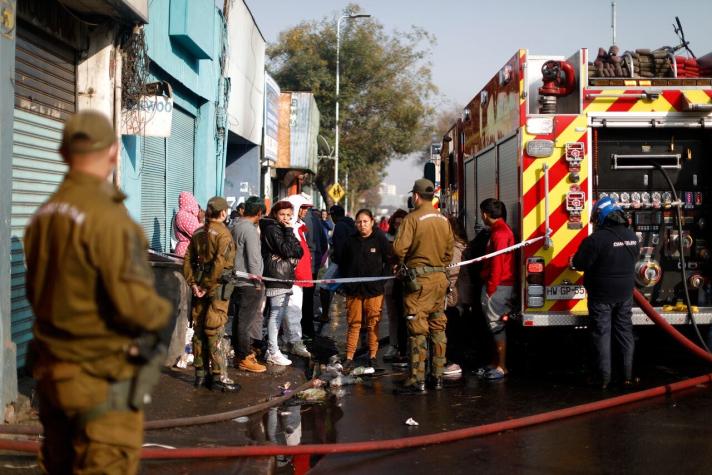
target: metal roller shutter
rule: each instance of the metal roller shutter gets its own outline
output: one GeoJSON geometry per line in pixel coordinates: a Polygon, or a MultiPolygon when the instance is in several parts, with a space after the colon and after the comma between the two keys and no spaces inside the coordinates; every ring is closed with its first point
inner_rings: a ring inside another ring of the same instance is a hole
{"type": "Polygon", "coordinates": [[[11,325],[12,341],[17,345],[17,368],[25,367],[27,344],[32,338],[33,313],[25,294],[25,269],[23,245],[24,229],[37,208],[51,196],[62,181],[67,167],[58,153],[64,121],[76,110],[76,55],[74,50],[29,29],[20,22],[16,42],[16,68],[14,88],[15,105],[13,131],[11,228],[11,325]]]}
{"type": "MultiPolygon", "coordinates": [[[[497,148],[493,148],[475,158],[476,159],[477,197],[477,208],[484,199],[491,198],[497,198],[496,175],[496,164],[495,157],[497,148]]],[[[478,223],[482,224],[478,212],[477,214],[478,223]]]]}
{"type": "Polygon", "coordinates": [[[519,202],[518,198],[519,192],[518,142],[518,137],[514,136],[499,144],[497,148],[499,188],[499,199],[505,204],[507,211],[507,222],[513,231],[516,239],[518,238],[520,229],[519,202]]]}
{"type": "Polygon", "coordinates": [[[194,164],[195,118],[174,107],[173,112],[171,136],[166,139],[166,150],[168,162],[166,168],[166,216],[169,221],[167,228],[167,242],[171,242],[170,251],[174,249],[173,240],[172,223],[178,208],[178,199],[180,192],[187,191],[193,193],[194,187],[194,164]]]}
{"type": "Polygon", "coordinates": [[[12,340],[17,346],[17,368],[24,367],[28,341],[32,340],[32,326],[34,319],[30,305],[25,296],[25,269],[23,246],[22,242],[25,228],[37,208],[51,196],[62,181],[67,168],[57,151],[61,142],[63,123],[21,110],[14,109],[13,142],[11,225],[11,314],[12,340]]]}
{"type": "Polygon", "coordinates": [[[475,225],[479,215],[478,203],[476,202],[475,171],[475,160],[470,160],[464,163],[464,181],[465,203],[465,225],[467,236],[469,240],[473,239],[475,234],[475,225]]]}
{"type": "Polygon", "coordinates": [[[167,236],[166,225],[166,142],[165,138],[147,137],[143,140],[142,154],[143,158],[141,172],[141,223],[144,228],[151,249],[162,252],[166,251],[166,240],[167,236]]]}

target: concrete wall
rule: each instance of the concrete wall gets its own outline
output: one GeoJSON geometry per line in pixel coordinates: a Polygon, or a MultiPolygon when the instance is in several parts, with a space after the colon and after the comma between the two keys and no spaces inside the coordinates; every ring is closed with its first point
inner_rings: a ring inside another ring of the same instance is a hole
{"type": "Polygon", "coordinates": [[[0,35],[0,277],[0,337],[0,410],[4,411],[7,405],[17,398],[16,346],[11,339],[11,309],[10,266],[11,258],[10,231],[12,176],[12,132],[14,101],[13,83],[15,72],[15,31],[12,27],[15,23],[14,11],[15,1],[11,0],[5,2],[9,16],[10,27],[0,35]]]}

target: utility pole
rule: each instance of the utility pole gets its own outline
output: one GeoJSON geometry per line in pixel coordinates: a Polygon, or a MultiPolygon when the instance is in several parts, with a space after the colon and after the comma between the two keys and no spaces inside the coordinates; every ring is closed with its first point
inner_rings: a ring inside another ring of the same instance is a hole
{"type": "Polygon", "coordinates": [[[612,45],[616,45],[616,4],[615,0],[611,2],[611,17],[612,39],[612,45]]]}
{"type": "Polygon", "coordinates": [[[335,121],[335,159],[334,182],[338,184],[339,156],[339,106],[340,84],[340,36],[341,22],[346,19],[350,20],[358,18],[368,18],[372,15],[364,14],[350,14],[348,15],[342,15],[337,21],[336,68],[335,121]]]}

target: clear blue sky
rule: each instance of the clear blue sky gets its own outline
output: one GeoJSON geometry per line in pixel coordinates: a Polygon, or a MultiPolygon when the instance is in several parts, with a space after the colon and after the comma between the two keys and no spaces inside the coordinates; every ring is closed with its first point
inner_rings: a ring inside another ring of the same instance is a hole
{"type": "MultiPolygon", "coordinates": [[[[594,56],[599,46],[607,48],[611,45],[611,0],[513,0],[505,1],[475,0],[364,0],[350,2],[346,0],[246,0],[267,42],[275,42],[280,32],[305,20],[318,20],[325,16],[334,17],[349,3],[357,3],[390,31],[408,29],[412,24],[421,27],[436,35],[437,41],[432,54],[433,80],[445,99],[463,107],[519,48],[528,48],[531,54],[569,55],[579,48],[587,47],[594,56]]],[[[680,17],[692,49],[698,57],[712,51],[712,0],[617,0],[617,42],[622,50],[641,48],[655,48],[678,43],[671,25],[676,15],[680,17]]]]}

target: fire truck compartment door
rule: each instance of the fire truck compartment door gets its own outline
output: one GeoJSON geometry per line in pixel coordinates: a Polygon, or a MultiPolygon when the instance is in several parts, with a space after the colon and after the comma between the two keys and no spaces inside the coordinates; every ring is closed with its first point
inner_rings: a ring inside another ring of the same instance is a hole
{"type": "Polygon", "coordinates": [[[478,207],[481,202],[488,198],[498,198],[497,191],[496,160],[496,148],[494,147],[476,157],[476,174],[477,184],[476,189],[477,195],[476,206],[478,207]]]}

